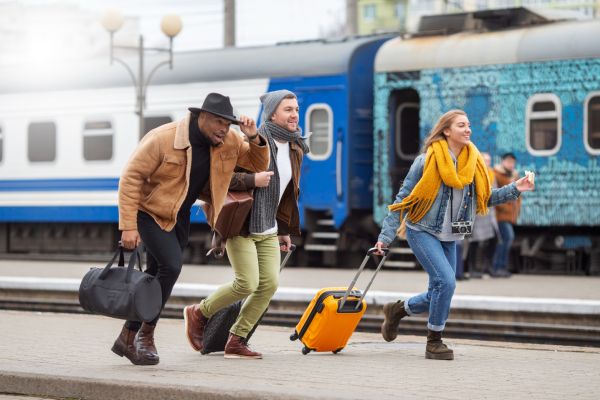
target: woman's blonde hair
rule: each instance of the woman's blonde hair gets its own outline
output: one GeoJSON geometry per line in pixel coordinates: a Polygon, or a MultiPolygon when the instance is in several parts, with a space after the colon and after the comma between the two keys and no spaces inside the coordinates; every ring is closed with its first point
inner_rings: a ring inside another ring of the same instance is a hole
{"type": "Polygon", "coordinates": [[[462,110],[458,109],[454,109],[447,112],[441,116],[426,138],[423,145],[422,152],[426,153],[427,149],[431,144],[435,142],[446,138],[443,132],[444,130],[449,128],[456,117],[460,115],[466,116],[467,114],[462,110]]]}

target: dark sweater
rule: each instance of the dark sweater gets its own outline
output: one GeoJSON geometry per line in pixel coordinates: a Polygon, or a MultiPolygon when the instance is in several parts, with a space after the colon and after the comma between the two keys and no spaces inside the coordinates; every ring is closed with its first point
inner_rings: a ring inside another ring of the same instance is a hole
{"type": "Polygon", "coordinates": [[[198,198],[202,189],[208,183],[210,172],[210,142],[200,130],[198,126],[198,116],[193,114],[190,119],[189,134],[189,138],[192,148],[192,155],[189,185],[187,194],[178,213],[176,227],[178,236],[181,234],[189,236],[190,214],[191,207],[198,198]]]}

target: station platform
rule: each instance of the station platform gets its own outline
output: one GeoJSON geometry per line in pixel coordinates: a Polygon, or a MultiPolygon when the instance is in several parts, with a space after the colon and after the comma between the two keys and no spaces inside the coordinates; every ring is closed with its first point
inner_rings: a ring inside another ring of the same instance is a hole
{"type": "Polygon", "coordinates": [[[433,361],[424,358],[425,337],[400,335],[394,342],[385,343],[378,334],[356,333],[340,354],[322,353],[301,354],[300,344],[289,340],[290,329],[260,326],[251,342],[252,347],[263,353],[263,360],[227,360],[219,353],[204,356],[192,350],[184,335],[183,320],[164,319],[159,322],[156,333],[156,343],[162,361],[157,366],[135,366],[109,350],[121,327],[121,321],[104,317],[84,315],[0,311],[0,394],[18,394],[43,398],[77,398],[94,400],[215,399],[455,399],[475,398],[496,399],[600,399],[600,349],[543,345],[485,342],[454,339],[445,340],[455,351],[455,361],[433,361]]]}

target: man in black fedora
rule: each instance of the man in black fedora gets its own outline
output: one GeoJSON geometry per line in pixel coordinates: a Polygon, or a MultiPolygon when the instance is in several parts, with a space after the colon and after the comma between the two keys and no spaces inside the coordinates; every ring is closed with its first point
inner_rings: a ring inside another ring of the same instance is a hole
{"type": "MultiPolygon", "coordinates": [[[[265,139],[258,134],[255,121],[247,116],[235,117],[229,98],[217,93],[209,93],[201,108],[189,108],[189,112],[183,120],[166,124],[152,130],[142,139],[127,164],[120,178],[118,195],[119,211],[119,228],[122,232],[121,241],[124,248],[133,249],[143,241],[147,252],[147,272],[158,277],[161,286],[163,308],[182,269],[182,252],[188,241],[190,222],[190,210],[195,201],[202,195],[202,200],[211,202],[214,209],[212,227],[223,206],[235,166],[256,172],[263,171],[269,166],[269,148],[265,139]],[[230,128],[230,124],[238,124],[243,135],[230,128]]],[[[126,357],[135,365],[154,365],[160,361],[154,342],[154,331],[158,318],[150,322],[127,321],[112,348],[117,355],[126,357]]]]}

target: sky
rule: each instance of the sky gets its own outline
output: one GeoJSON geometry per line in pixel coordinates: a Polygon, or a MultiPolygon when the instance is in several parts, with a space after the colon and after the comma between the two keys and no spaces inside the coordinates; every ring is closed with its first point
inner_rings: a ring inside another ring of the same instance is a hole
{"type": "MultiPolygon", "coordinates": [[[[50,30],[60,29],[61,21],[53,27],[49,26],[59,18],[69,25],[77,14],[85,15],[88,22],[84,25],[87,32],[83,32],[78,28],[72,28],[70,34],[76,36],[88,36],[108,35],[103,31],[99,21],[107,9],[118,9],[125,17],[125,26],[115,36],[115,41],[136,41],[135,34],[139,30],[148,46],[165,44],[169,42],[160,30],[160,21],[165,14],[177,14],[182,18],[183,29],[174,42],[174,51],[180,51],[222,47],[223,43],[223,0],[106,0],[46,0],[0,0],[0,14],[5,14],[2,18],[12,21],[22,19],[21,23],[3,24],[5,28],[0,30],[0,39],[15,30],[22,30],[22,34],[16,39],[28,35],[28,31],[47,31],[40,35],[43,39],[56,34],[50,30]],[[48,12],[48,17],[44,19],[43,14],[48,12]],[[12,17],[6,14],[16,14],[12,17]]],[[[272,44],[277,42],[302,40],[320,38],[343,26],[345,18],[345,0],[236,0],[236,45],[241,46],[272,44]]]]}
{"type": "MultiPolygon", "coordinates": [[[[266,44],[284,41],[318,38],[323,31],[337,22],[343,23],[345,15],[345,0],[236,0],[237,33],[236,40],[239,46],[266,44]]],[[[140,16],[142,20],[141,28],[143,34],[153,41],[155,36],[162,37],[159,27],[162,16],[173,13],[182,17],[184,27],[175,44],[177,50],[185,50],[221,46],[223,41],[223,0],[160,0],[150,1],[146,0],[106,1],[77,1],[83,8],[102,14],[107,8],[120,9],[125,16],[140,16]]]]}
{"type": "MultiPolygon", "coordinates": [[[[174,51],[183,51],[223,47],[223,0],[79,0],[0,0],[0,56],[0,64],[15,63],[22,59],[28,62],[44,59],[72,59],[106,54],[109,42],[107,33],[100,23],[101,18],[108,9],[119,10],[125,18],[125,26],[115,34],[115,44],[137,45],[139,32],[144,36],[145,46],[165,47],[169,41],[159,28],[163,15],[178,14],[183,21],[183,29],[174,41],[174,51]]],[[[345,0],[236,0],[236,46],[247,46],[273,44],[279,42],[305,40],[326,37],[343,28],[345,17],[345,0]]]]}

